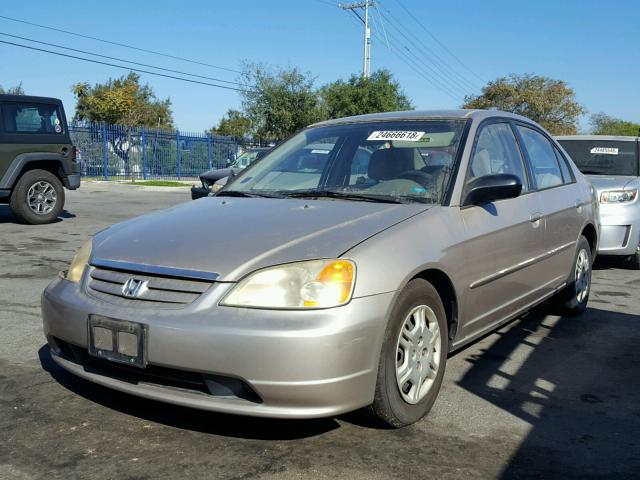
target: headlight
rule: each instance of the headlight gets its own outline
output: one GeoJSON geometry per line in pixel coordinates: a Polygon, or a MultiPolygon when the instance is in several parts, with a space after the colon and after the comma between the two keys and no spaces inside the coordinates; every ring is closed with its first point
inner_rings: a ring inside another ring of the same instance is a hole
{"type": "Polygon", "coordinates": [[[73,259],[66,275],[66,279],[75,283],[79,283],[82,277],[85,267],[88,263],[92,252],[92,239],[89,239],[77,252],[73,259]]]}
{"type": "Polygon", "coordinates": [[[271,267],[257,271],[240,281],[222,301],[221,305],[229,306],[282,309],[307,309],[336,307],[348,303],[351,298],[355,281],[355,264],[349,260],[315,260],[294,263],[271,267]]]}
{"type": "Polygon", "coordinates": [[[638,192],[637,188],[632,190],[609,191],[602,192],[600,198],[600,203],[606,203],[610,204],[615,203],[626,203],[633,202],[637,198],[638,192]]]}

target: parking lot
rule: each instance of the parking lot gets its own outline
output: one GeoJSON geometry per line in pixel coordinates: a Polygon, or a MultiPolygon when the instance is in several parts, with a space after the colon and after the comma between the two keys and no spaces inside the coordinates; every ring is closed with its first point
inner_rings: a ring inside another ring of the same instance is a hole
{"type": "MultiPolygon", "coordinates": [[[[542,309],[518,320],[450,357],[442,391],[430,415],[415,425],[397,431],[371,428],[356,414],[314,421],[283,421],[219,415],[162,404],[111,391],[71,376],[53,364],[42,334],[39,303],[42,290],[58,271],[64,269],[87,236],[127,218],[189,200],[189,188],[152,188],[90,182],[77,191],[69,192],[63,219],[51,225],[28,226],[15,223],[7,205],[0,208],[0,479],[73,478],[137,479],[180,478],[249,479],[260,478],[365,478],[370,479],[405,478],[640,478],[640,274],[614,262],[597,261],[589,310],[579,319],[550,316],[542,309]]],[[[223,255],[211,237],[211,255],[223,255]]]]}

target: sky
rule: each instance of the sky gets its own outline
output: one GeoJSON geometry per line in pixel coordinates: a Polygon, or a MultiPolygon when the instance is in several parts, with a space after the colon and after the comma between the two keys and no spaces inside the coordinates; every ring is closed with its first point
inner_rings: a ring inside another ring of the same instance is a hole
{"type": "MultiPolygon", "coordinates": [[[[467,94],[477,94],[486,81],[514,73],[532,73],[566,81],[590,113],[602,112],[631,121],[640,121],[640,63],[637,48],[640,43],[636,0],[599,1],[589,0],[541,0],[526,2],[509,0],[378,0],[378,10],[373,10],[372,69],[388,68],[418,109],[458,108],[467,94]]],[[[318,86],[362,71],[363,25],[352,15],[340,9],[335,0],[153,1],[112,0],[105,2],[31,0],[27,2],[2,2],[0,15],[15,18],[217,66],[222,69],[146,53],[0,18],[0,32],[208,77],[234,81],[245,62],[259,62],[275,67],[297,67],[313,75],[318,86]]],[[[27,94],[61,97],[71,118],[75,102],[70,86],[78,82],[96,83],[126,74],[126,70],[38,52],[0,43],[0,85],[6,88],[21,82],[27,94]]],[[[240,107],[241,99],[238,92],[143,74],[141,80],[150,84],[159,98],[171,98],[175,126],[183,130],[200,132],[216,124],[227,109],[240,107]]],[[[55,50],[60,50],[0,35],[1,40],[55,50]]],[[[589,129],[586,116],[580,122],[582,130],[589,129]]]]}

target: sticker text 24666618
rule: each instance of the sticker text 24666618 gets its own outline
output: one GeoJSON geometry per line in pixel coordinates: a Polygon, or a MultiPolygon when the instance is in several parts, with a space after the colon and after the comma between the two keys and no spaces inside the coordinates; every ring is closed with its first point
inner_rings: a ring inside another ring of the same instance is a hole
{"type": "Polygon", "coordinates": [[[366,140],[371,141],[390,141],[394,140],[413,141],[418,142],[426,132],[414,131],[373,131],[366,140]]]}

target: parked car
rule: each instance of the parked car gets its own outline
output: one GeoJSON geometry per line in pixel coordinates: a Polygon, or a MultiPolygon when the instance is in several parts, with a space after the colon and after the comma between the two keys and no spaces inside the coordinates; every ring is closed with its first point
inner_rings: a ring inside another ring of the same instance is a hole
{"type": "MultiPolygon", "coordinates": [[[[291,162],[295,162],[295,168],[305,169],[307,171],[314,168],[318,168],[317,165],[321,169],[325,162],[328,155],[333,147],[333,144],[326,145],[324,144],[311,144],[306,146],[297,153],[296,157],[289,160],[291,162]]],[[[230,175],[217,180],[211,187],[211,192],[216,193],[224,187],[233,176],[234,175],[230,175]]]]}
{"type": "Polygon", "coordinates": [[[627,137],[584,135],[556,137],[560,144],[571,157],[577,166],[596,188],[599,201],[602,227],[598,253],[602,255],[611,255],[628,257],[631,268],[640,269],[640,203],[638,199],[640,187],[640,139],[636,137],[627,137]]]}
{"type": "Polygon", "coordinates": [[[192,186],[191,191],[193,201],[194,200],[208,196],[212,191],[213,185],[219,180],[228,176],[237,174],[256,160],[262,157],[270,148],[251,148],[242,153],[235,161],[224,168],[214,169],[208,171],[200,175],[201,187],[192,186]]]}
{"type": "Polygon", "coordinates": [[[23,222],[31,224],[43,224],[53,222],[59,215],[64,205],[65,199],[64,187],[71,190],[76,189],[80,186],[80,165],[76,160],[76,151],[70,138],[64,109],[61,101],[53,98],[1,94],[0,99],[1,120],[0,125],[0,203],[8,203],[14,215],[23,222]]]}
{"type": "Polygon", "coordinates": [[[55,362],[76,375],[114,389],[175,404],[227,413],[282,418],[326,417],[365,407],[390,426],[399,427],[417,421],[430,410],[440,390],[448,354],[553,297],[565,314],[578,315],[586,308],[591,284],[591,267],[598,240],[597,200],[594,189],[544,129],[525,118],[501,111],[400,112],[359,116],[320,123],[301,131],[233,179],[217,195],[131,220],[99,232],[79,250],[69,269],[47,287],[41,300],[44,329],[55,362]]]}

